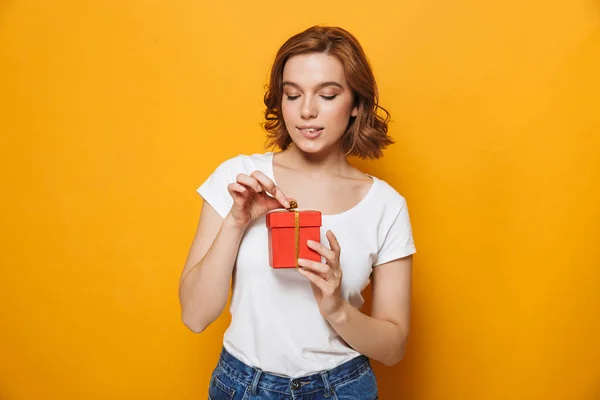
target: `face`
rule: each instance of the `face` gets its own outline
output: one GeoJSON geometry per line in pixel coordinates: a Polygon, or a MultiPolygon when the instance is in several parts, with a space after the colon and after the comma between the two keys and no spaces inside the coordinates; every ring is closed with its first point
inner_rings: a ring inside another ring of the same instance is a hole
{"type": "Polygon", "coordinates": [[[353,106],[353,93],[346,80],[345,73],[342,63],[335,57],[322,53],[312,53],[291,57],[286,63],[283,73],[283,86],[282,113],[286,127],[294,143],[302,150],[309,153],[317,153],[337,146],[339,140],[347,129],[350,117],[357,115],[357,108],[353,106]]]}

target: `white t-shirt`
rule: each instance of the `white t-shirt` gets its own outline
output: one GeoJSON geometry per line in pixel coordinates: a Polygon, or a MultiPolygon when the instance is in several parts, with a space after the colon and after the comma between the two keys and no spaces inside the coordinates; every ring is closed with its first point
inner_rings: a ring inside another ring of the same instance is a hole
{"type": "MultiPolygon", "coordinates": [[[[249,224],[241,242],[234,270],[235,280],[230,308],[232,320],[224,336],[223,344],[226,350],[245,363],[271,373],[289,376],[295,378],[333,368],[359,355],[338,335],[321,315],[308,280],[294,269],[274,269],[269,266],[268,237],[265,215],[249,224]]],[[[364,301],[361,293],[370,281],[370,275],[374,266],[415,253],[410,221],[405,199],[385,181],[372,176],[374,182],[365,197],[351,209],[336,215],[322,215],[321,242],[329,247],[325,232],[332,230],[341,246],[342,295],[353,307],[360,308],[364,301]]],[[[238,173],[250,174],[258,169],[273,180],[273,151],[261,154],[241,155],[224,161],[196,191],[224,218],[234,204],[226,185],[235,181],[238,173]]]]}

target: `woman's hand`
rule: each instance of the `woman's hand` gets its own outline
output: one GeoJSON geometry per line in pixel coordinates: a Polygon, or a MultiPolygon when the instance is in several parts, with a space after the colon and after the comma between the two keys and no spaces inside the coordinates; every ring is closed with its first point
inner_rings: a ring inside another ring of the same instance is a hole
{"type": "Polygon", "coordinates": [[[335,236],[331,230],[327,230],[326,236],[329,242],[331,249],[317,242],[311,241],[307,242],[308,246],[325,258],[326,264],[304,259],[298,259],[299,267],[298,272],[305,276],[311,283],[314,295],[319,307],[321,314],[326,318],[333,316],[340,310],[344,302],[341,292],[342,271],[340,265],[340,258],[341,248],[335,236]]]}
{"type": "Polygon", "coordinates": [[[241,173],[237,175],[236,182],[229,184],[227,188],[233,199],[233,205],[227,217],[232,219],[237,226],[245,228],[255,219],[273,209],[290,207],[289,201],[280,188],[276,186],[272,180],[263,173],[259,171],[255,171],[249,176],[241,173]],[[275,197],[268,196],[268,193],[275,197]]]}

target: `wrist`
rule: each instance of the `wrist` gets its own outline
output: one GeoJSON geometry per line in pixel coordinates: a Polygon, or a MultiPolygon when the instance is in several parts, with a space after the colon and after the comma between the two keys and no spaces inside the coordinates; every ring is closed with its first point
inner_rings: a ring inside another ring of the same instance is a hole
{"type": "Polygon", "coordinates": [[[228,229],[236,231],[240,233],[243,233],[246,229],[248,225],[249,224],[243,224],[236,221],[234,217],[229,212],[225,217],[223,221],[222,226],[226,229],[228,229]]]}
{"type": "Polygon", "coordinates": [[[342,300],[338,308],[332,312],[325,315],[325,319],[333,325],[339,325],[345,323],[348,319],[348,311],[349,311],[348,307],[351,307],[349,303],[344,300],[342,300]]]}

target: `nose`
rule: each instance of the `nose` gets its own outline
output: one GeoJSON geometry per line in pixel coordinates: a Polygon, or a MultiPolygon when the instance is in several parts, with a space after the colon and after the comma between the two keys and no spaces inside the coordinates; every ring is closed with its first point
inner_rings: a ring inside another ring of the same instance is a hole
{"type": "Polygon", "coordinates": [[[312,96],[306,96],[302,104],[301,113],[301,117],[304,119],[308,119],[315,118],[318,114],[317,108],[312,99],[312,96]]]}

